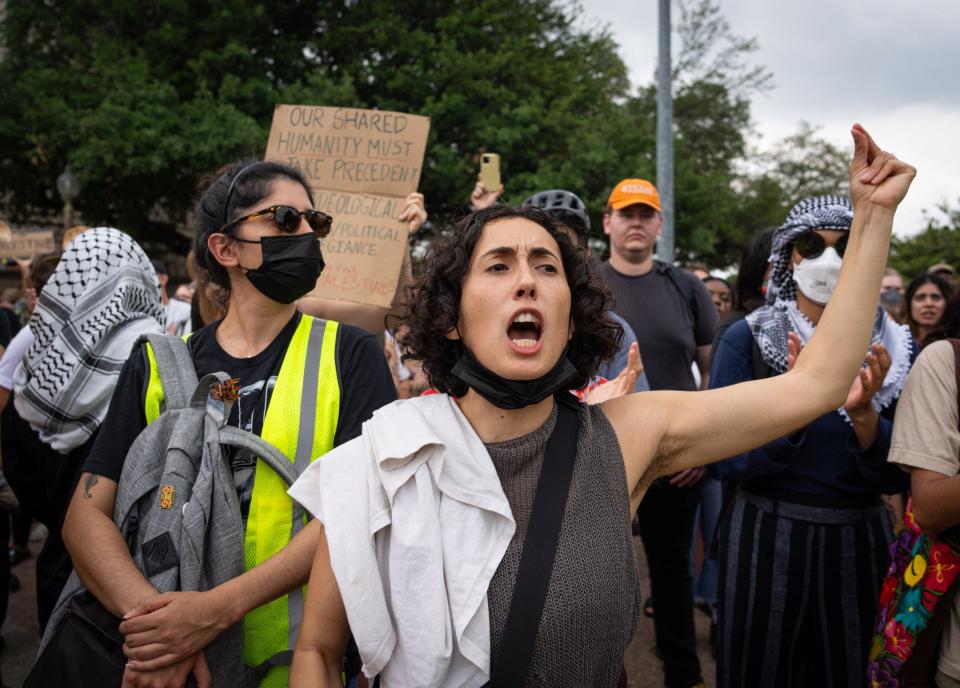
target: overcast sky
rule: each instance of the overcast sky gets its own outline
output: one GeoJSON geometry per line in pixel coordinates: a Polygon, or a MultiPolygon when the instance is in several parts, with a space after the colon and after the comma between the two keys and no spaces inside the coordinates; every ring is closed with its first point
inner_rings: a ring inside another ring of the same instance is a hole
{"type": "MultiPolygon", "coordinates": [[[[909,235],[922,227],[922,212],[947,199],[955,206],[960,196],[960,2],[953,0],[918,0],[914,3],[890,0],[807,0],[803,2],[748,0],[720,0],[720,5],[735,34],[759,39],[759,48],[753,60],[772,71],[776,86],[770,93],[753,96],[752,114],[761,139],[754,142],[762,148],[795,131],[801,119],[822,127],[820,135],[838,145],[848,146],[850,125],[858,120],[871,132],[880,145],[918,168],[918,176],[897,215],[894,228],[898,235],[909,235]]],[[[587,25],[607,24],[618,43],[634,86],[652,82],[656,63],[657,0],[584,0],[587,25]]],[[[674,1],[673,22],[679,21],[679,8],[674,1]]],[[[678,46],[674,35],[674,55],[678,46]]]]}

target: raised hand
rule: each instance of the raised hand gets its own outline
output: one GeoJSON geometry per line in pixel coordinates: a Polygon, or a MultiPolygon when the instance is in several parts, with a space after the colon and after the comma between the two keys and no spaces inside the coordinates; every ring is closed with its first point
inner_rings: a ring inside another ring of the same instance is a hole
{"type": "Polygon", "coordinates": [[[478,181],[471,195],[471,204],[474,210],[481,210],[495,204],[505,189],[502,184],[495,190],[489,190],[479,181],[478,181]]]}
{"type": "Polygon", "coordinates": [[[408,223],[410,233],[413,234],[426,222],[427,216],[425,205],[424,196],[417,192],[412,192],[406,197],[403,209],[398,217],[399,221],[408,223]]]}
{"type": "Polygon", "coordinates": [[[800,353],[803,349],[803,345],[798,334],[794,332],[788,332],[787,339],[787,371],[792,370],[800,353]]]}
{"type": "Polygon", "coordinates": [[[640,357],[638,344],[634,342],[629,349],[627,364],[617,377],[597,386],[587,394],[586,403],[591,404],[596,404],[634,392],[638,376],[643,372],[643,366],[640,357]]]}
{"type": "Polygon", "coordinates": [[[891,366],[891,358],[884,344],[873,344],[866,358],[866,366],[860,370],[851,387],[844,408],[850,416],[872,409],[870,403],[881,387],[888,371],[891,366]]]}
{"type": "Polygon", "coordinates": [[[694,485],[704,477],[705,473],[705,469],[699,466],[692,468],[686,469],[677,473],[670,477],[669,484],[679,487],[689,487],[694,485]]]}
{"type": "Polygon", "coordinates": [[[916,169],[910,165],[899,160],[892,154],[880,148],[865,129],[859,124],[854,124],[851,131],[855,147],[849,170],[850,186],[850,197],[855,210],[867,203],[894,211],[905,195],[916,173],[916,169]]]}

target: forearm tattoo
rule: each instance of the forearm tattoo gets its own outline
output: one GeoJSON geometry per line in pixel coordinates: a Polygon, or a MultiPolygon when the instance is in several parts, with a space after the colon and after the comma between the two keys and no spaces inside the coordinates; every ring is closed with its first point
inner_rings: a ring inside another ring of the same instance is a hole
{"type": "Polygon", "coordinates": [[[83,498],[88,499],[92,499],[91,489],[99,482],[100,476],[95,474],[88,474],[84,480],[83,489],[83,498]]]}

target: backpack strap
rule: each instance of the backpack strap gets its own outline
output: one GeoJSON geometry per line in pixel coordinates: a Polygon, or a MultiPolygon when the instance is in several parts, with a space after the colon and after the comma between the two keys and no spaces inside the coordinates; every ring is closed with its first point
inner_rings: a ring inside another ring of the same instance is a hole
{"type": "Polygon", "coordinates": [[[526,533],[515,585],[505,625],[500,654],[491,680],[487,685],[492,688],[504,688],[523,685],[532,656],[555,559],[563,517],[576,457],[579,431],[579,416],[574,397],[569,395],[571,402],[561,397],[565,392],[557,397],[558,413],[556,424],[547,443],[543,464],[526,533]]]}
{"type": "Polygon", "coordinates": [[[257,685],[264,680],[272,669],[279,666],[292,666],[293,650],[286,650],[276,654],[255,667],[249,667],[249,670],[255,680],[257,685]]]}
{"type": "Polygon", "coordinates": [[[655,259],[655,265],[660,268],[684,299],[692,316],[695,328],[699,315],[699,303],[688,279],[679,274],[679,269],[672,265],[655,259]]]}
{"type": "Polygon", "coordinates": [[[249,449],[253,454],[266,462],[270,468],[283,478],[288,485],[292,485],[299,476],[295,469],[294,464],[274,447],[258,436],[233,426],[223,426],[220,431],[220,442],[224,445],[249,449]]]}
{"type": "Polygon", "coordinates": [[[223,386],[231,386],[233,382],[225,372],[207,374],[197,383],[190,400],[190,407],[207,411],[207,399],[212,393],[224,406],[222,413],[210,414],[219,426],[219,443],[223,445],[246,449],[266,462],[271,469],[281,476],[288,485],[292,485],[299,476],[293,463],[275,447],[253,433],[226,424],[230,414],[234,399],[229,393],[223,393],[223,386]]]}
{"type": "Polygon", "coordinates": [[[197,375],[193,361],[185,341],[179,337],[159,334],[145,334],[138,340],[138,344],[144,341],[150,345],[163,389],[164,408],[168,410],[190,406],[191,395],[197,385],[197,375]]]}

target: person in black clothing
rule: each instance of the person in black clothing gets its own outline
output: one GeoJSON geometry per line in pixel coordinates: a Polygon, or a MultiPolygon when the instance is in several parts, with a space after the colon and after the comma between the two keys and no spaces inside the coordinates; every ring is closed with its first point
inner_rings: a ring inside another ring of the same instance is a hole
{"type": "MultiPolygon", "coordinates": [[[[611,194],[604,215],[604,230],[610,238],[611,259],[600,267],[600,273],[614,294],[614,310],[631,325],[644,356],[651,389],[695,391],[696,385],[690,366],[696,364],[706,385],[710,347],[718,314],[704,283],[692,273],[654,260],[654,247],[663,225],[657,188],[645,180],[629,179],[620,182],[611,194]]],[[[666,685],[682,688],[698,685],[702,680],[695,642],[693,584],[689,560],[694,522],[701,496],[703,469],[698,466],[657,481],[650,488],[639,507],[638,518],[640,531],[649,564],[653,604],[648,599],[646,613],[654,616],[657,645],[663,658],[666,685]]]]}
{"type": "MultiPolygon", "coordinates": [[[[84,459],[106,411],[119,368],[138,334],[159,331],[161,311],[155,276],[141,248],[129,236],[115,229],[99,228],[75,240],[55,265],[39,294],[29,323],[16,339],[31,338],[13,377],[13,400],[9,422],[3,433],[5,459],[12,461],[11,481],[27,511],[47,526],[49,535],[37,560],[37,596],[39,625],[43,630],[72,568],[60,535],[64,515],[84,459]]],[[[31,283],[37,286],[39,267],[51,267],[48,259],[30,271],[31,283]]],[[[10,347],[11,353],[24,350],[17,344],[10,347]]]]}

